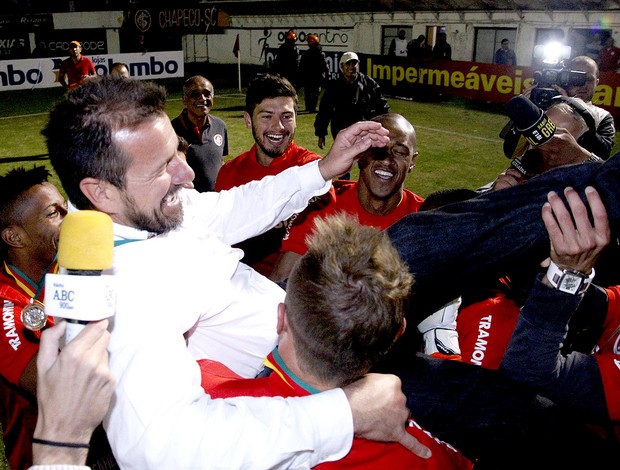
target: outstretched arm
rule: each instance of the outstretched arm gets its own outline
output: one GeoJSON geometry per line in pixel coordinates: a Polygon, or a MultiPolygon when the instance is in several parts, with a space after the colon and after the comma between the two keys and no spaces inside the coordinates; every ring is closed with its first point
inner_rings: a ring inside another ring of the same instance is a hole
{"type": "MultiPolygon", "coordinates": [[[[568,322],[580,303],[583,294],[574,295],[557,290],[545,275],[538,280],[520,314],[517,325],[501,365],[502,371],[514,379],[528,383],[557,402],[569,406],[593,419],[605,419],[607,415],[602,381],[598,365],[593,355],[574,352],[566,356],[561,355],[561,347],[566,337],[568,322]]],[[[542,217],[550,239],[550,260],[562,269],[569,269],[586,275],[590,274],[601,252],[611,239],[606,211],[598,194],[594,188],[588,187],[586,191],[587,202],[592,215],[593,223],[588,216],[588,209],[577,193],[571,187],[565,190],[568,208],[555,192],[550,192],[542,211],[542,217]]]]}

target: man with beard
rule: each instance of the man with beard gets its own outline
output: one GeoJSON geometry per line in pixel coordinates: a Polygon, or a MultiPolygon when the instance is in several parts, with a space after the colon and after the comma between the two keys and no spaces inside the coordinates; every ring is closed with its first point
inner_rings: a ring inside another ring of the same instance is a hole
{"type": "Polygon", "coordinates": [[[87,82],[54,107],[44,131],[52,163],[72,204],[78,209],[95,209],[109,214],[115,224],[115,247],[113,273],[117,279],[116,312],[110,326],[110,369],[118,380],[113,402],[104,423],[112,449],[122,469],[178,468],[309,467],[347,455],[353,436],[400,442],[420,456],[429,457],[428,450],[404,430],[409,415],[397,377],[373,374],[343,388],[293,400],[242,397],[214,401],[200,388],[200,374],[196,359],[218,360],[243,377],[254,377],[276,342],[277,305],[284,300],[284,291],[240,261],[239,251],[229,245],[255,236],[305,208],[310,198],[328,191],[332,178],[348,170],[358,155],[372,146],[386,146],[389,132],[376,122],[360,122],[343,131],[325,158],[227,191],[199,193],[186,187],[195,176],[179,151],[179,140],[165,111],[165,90],[154,83],[103,76],[87,82]]]}
{"type": "MultiPolygon", "coordinates": [[[[257,77],[250,84],[247,91],[244,118],[247,127],[251,128],[255,143],[250,150],[227,162],[221,168],[216,181],[216,191],[226,190],[252,181],[259,180],[268,175],[275,175],[292,166],[298,166],[322,158],[317,154],[297,145],[294,139],[298,99],[295,89],[287,79],[276,75],[265,74],[257,77]]],[[[282,237],[284,233],[284,225],[280,224],[259,236],[249,239],[238,245],[244,252],[243,261],[265,276],[269,276],[280,253],[282,237]]]]}
{"type": "Polygon", "coordinates": [[[201,192],[214,190],[216,178],[223,162],[223,158],[229,155],[227,126],[223,120],[211,114],[214,103],[214,87],[205,77],[197,75],[185,80],[183,102],[185,106],[181,114],[172,120],[172,125],[176,133],[187,141],[189,145],[186,151],[187,163],[195,173],[194,184],[195,189],[201,192]]]}

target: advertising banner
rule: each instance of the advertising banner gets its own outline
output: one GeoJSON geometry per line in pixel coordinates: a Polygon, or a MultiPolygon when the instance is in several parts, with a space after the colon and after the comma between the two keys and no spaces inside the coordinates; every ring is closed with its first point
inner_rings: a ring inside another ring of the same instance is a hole
{"type": "MultiPolygon", "coordinates": [[[[118,54],[97,54],[88,56],[93,62],[98,75],[107,75],[113,63],[120,62],[127,64],[132,78],[151,80],[184,76],[184,59],[182,51],[162,51],[162,52],[118,54]]],[[[39,88],[48,88],[58,86],[58,71],[60,64],[66,57],[53,57],[48,58],[0,61],[0,91],[39,88]]]]}
{"type": "Polygon", "coordinates": [[[179,34],[204,34],[223,33],[222,28],[230,25],[228,15],[213,4],[202,3],[197,5],[188,6],[178,5],[167,8],[159,8],[153,7],[134,10],[128,12],[126,24],[140,33],[159,33],[169,31],[174,31],[179,34]]]}
{"type": "MultiPolygon", "coordinates": [[[[462,61],[413,61],[406,58],[398,58],[379,55],[368,55],[360,54],[360,70],[375,79],[381,86],[385,94],[408,98],[427,96],[432,93],[478,100],[494,103],[506,103],[514,96],[524,92],[533,82],[533,75],[537,68],[524,66],[511,66],[462,61]]],[[[600,72],[600,80],[593,98],[593,103],[607,110],[615,117],[620,115],[620,75],[612,72],[600,72]]]]}

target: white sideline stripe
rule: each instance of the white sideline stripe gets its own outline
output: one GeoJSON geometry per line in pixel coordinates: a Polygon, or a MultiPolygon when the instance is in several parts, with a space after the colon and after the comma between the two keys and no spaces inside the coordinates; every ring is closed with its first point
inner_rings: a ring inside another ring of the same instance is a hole
{"type": "Polygon", "coordinates": [[[423,129],[427,130],[455,136],[465,137],[469,139],[473,139],[480,140],[488,142],[497,142],[502,140],[500,139],[492,139],[473,135],[469,134],[464,134],[451,131],[448,131],[440,129],[416,125],[414,129],[423,129]]]}
{"type": "MultiPolygon", "coordinates": [[[[19,115],[0,117],[0,120],[4,120],[22,118],[26,118],[36,116],[46,115],[50,113],[46,112],[44,113],[38,113],[19,115]]],[[[234,98],[243,97],[246,95],[240,94],[229,94],[227,95],[217,95],[217,98],[234,98]]],[[[166,101],[181,101],[181,98],[175,98],[173,99],[169,99],[166,101]]]]}

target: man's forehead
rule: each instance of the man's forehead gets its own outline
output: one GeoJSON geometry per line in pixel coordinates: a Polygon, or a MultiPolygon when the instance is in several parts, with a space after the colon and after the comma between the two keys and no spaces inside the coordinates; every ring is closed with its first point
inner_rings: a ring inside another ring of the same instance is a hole
{"type": "Polygon", "coordinates": [[[144,145],[143,141],[144,136],[152,136],[157,135],[166,138],[166,140],[174,140],[175,149],[178,145],[178,138],[167,115],[158,113],[158,115],[154,116],[150,119],[145,120],[135,126],[123,127],[119,127],[112,132],[112,140],[118,145],[126,149],[135,146],[142,149],[144,145]]]}
{"type": "Polygon", "coordinates": [[[36,215],[37,212],[41,212],[51,205],[57,203],[64,203],[64,199],[55,186],[52,183],[44,182],[33,186],[24,194],[28,197],[23,198],[24,208],[30,208],[32,212],[30,215],[36,215]]]}
{"type": "Polygon", "coordinates": [[[213,90],[213,88],[212,84],[206,81],[199,81],[197,82],[193,82],[187,86],[187,91],[190,91],[198,89],[204,89],[213,90]]]}
{"type": "Polygon", "coordinates": [[[284,96],[278,97],[269,97],[264,99],[256,106],[255,111],[260,112],[294,112],[295,108],[294,100],[292,97],[284,96]]]}

